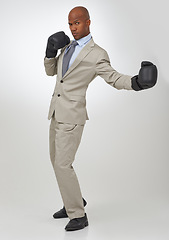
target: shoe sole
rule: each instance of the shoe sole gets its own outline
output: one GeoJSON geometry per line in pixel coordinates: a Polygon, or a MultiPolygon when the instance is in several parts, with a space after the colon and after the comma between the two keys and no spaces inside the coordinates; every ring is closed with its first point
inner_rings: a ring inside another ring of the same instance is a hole
{"type": "Polygon", "coordinates": [[[85,222],[83,226],[81,226],[78,228],[65,228],[66,231],[74,231],[83,229],[89,225],[88,222],[89,221],[85,222]]]}
{"type": "Polygon", "coordinates": [[[54,219],[57,219],[68,218],[68,216],[56,217],[53,216],[54,219]]]}

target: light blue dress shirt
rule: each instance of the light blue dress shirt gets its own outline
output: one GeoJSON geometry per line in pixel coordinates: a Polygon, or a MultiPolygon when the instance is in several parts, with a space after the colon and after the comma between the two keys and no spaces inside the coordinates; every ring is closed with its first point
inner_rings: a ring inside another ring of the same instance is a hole
{"type": "MultiPolygon", "coordinates": [[[[91,39],[92,37],[90,32],[88,35],[78,40],[76,40],[78,44],[75,48],[75,50],[71,57],[69,64],[68,68],[69,67],[70,67],[80,52],[91,39]]],[[[68,47],[65,52],[66,53],[68,51],[69,47],[68,47]]]]}

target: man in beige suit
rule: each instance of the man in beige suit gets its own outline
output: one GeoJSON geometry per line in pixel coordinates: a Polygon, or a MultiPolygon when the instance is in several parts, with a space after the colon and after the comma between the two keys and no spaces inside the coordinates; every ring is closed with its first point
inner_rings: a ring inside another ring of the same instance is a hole
{"type": "Polygon", "coordinates": [[[118,89],[136,90],[137,91],[151,87],[155,85],[157,77],[156,66],[149,62],[142,62],[141,74],[137,75],[133,77],[121,74],[111,67],[109,58],[107,52],[95,43],[90,33],[90,17],[87,9],[83,7],[75,7],[70,12],[68,18],[69,26],[75,41],[70,41],[68,36],[63,32],[59,32],[54,34],[49,37],[44,62],[46,74],[50,76],[57,75],[57,79],[56,84],[52,98],[49,111],[48,119],[51,119],[50,130],[50,156],[64,205],[64,207],[53,215],[54,218],[60,218],[69,217],[70,221],[65,228],[68,231],[78,230],[88,226],[88,220],[84,208],[87,203],[82,197],[78,180],[72,165],[80,142],[85,123],[88,118],[86,107],[86,91],[90,82],[98,76],[102,77],[109,85],[118,89]],[[60,54],[57,56],[58,49],[61,49],[60,54]],[[147,79],[146,75],[150,78],[147,79]]]}

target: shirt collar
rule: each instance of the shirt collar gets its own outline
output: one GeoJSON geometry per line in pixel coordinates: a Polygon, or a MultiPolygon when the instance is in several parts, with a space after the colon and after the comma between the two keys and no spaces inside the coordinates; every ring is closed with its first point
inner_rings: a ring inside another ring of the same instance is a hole
{"type": "Polygon", "coordinates": [[[91,37],[91,33],[88,34],[88,35],[78,40],[76,40],[80,47],[81,46],[85,44],[90,40],[92,36],[91,37]]]}

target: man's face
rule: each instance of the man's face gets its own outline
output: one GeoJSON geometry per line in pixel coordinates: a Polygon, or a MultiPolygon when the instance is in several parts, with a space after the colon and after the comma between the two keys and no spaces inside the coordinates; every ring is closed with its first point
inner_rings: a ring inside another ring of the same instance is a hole
{"type": "Polygon", "coordinates": [[[69,23],[69,27],[73,36],[75,40],[78,40],[86,36],[90,33],[89,27],[90,25],[90,21],[89,19],[87,20],[84,15],[75,11],[72,12],[70,12],[69,15],[68,19],[69,23]]]}

